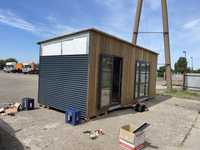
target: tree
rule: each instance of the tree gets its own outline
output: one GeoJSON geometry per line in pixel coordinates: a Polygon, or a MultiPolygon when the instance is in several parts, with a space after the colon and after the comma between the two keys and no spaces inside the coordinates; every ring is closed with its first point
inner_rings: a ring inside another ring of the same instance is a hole
{"type": "Polygon", "coordinates": [[[157,72],[158,72],[158,77],[164,77],[165,70],[165,66],[160,66],[157,72]]]}
{"type": "Polygon", "coordinates": [[[196,69],[198,70],[192,70],[191,73],[200,73],[200,69],[196,69]]]}
{"type": "Polygon", "coordinates": [[[15,63],[19,62],[14,58],[9,58],[5,60],[1,59],[0,62],[0,69],[3,69],[4,68],[6,63],[9,62],[17,62],[15,63]]]}
{"type": "Polygon", "coordinates": [[[187,59],[184,57],[180,57],[176,63],[175,64],[174,69],[175,67],[175,72],[178,73],[183,73],[187,72],[187,59]]]}
{"type": "Polygon", "coordinates": [[[5,64],[7,62],[17,62],[15,63],[19,62],[14,58],[9,58],[5,60],[5,64]]]}
{"type": "Polygon", "coordinates": [[[0,69],[3,69],[5,65],[5,60],[0,60],[0,69]]]}

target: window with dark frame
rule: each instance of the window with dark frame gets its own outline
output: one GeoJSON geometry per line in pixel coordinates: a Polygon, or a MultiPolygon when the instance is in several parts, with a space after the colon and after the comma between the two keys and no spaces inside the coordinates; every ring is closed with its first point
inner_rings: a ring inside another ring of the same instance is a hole
{"type": "Polygon", "coordinates": [[[135,84],[135,98],[144,97],[148,96],[149,94],[149,79],[150,73],[149,69],[150,71],[150,66],[147,62],[143,61],[137,61],[136,64],[136,69],[135,84]]]}

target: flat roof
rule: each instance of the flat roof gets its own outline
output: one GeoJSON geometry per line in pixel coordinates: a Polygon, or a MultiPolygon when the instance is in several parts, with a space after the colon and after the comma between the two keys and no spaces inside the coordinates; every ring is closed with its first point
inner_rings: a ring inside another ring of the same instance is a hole
{"type": "Polygon", "coordinates": [[[83,33],[92,31],[103,34],[105,35],[113,38],[128,44],[136,47],[141,48],[157,55],[159,55],[158,53],[148,49],[141,46],[136,45],[130,42],[118,37],[113,35],[100,30],[95,28],[87,28],[89,29],[85,29],[70,33],[62,35],[60,35],[44,40],[37,42],[37,44],[40,44],[56,40],[67,37],[74,35],[83,33]]]}

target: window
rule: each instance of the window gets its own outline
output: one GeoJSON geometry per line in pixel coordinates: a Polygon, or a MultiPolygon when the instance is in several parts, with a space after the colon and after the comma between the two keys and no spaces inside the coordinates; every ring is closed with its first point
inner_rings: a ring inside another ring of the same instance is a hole
{"type": "Polygon", "coordinates": [[[144,61],[137,61],[136,66],[136,70],[135,85],[135,98],[144,97],[149,95],[149,76],[150,72],[149,71],[150,67],[148,63],[144,61]]]}

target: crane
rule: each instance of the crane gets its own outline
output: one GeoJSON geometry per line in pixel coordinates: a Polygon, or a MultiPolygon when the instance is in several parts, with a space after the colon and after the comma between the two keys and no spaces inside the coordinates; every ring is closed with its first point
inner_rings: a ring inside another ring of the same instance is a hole
{"type": "Polygon", "coordinates": [[[134,25],[132,37],[132,43],[136,45],[137,43],[138,34],[140,33],[143,34],[148,33],[152,34],[157,33],[162,33],[163,35],[164,43],[165,59],[166,75],[167,87],[168,89],[172,89],[172,80],[171,63],[170,45],[169,36],[169,28],[168,17],[167,0],[161,0],[162,10],[162,16],[163,28],[163,32],[139,32],[139,28],[141,15],[142,11],[143,0],[137,0],[136,12],[135,17],[134,25]]]}

